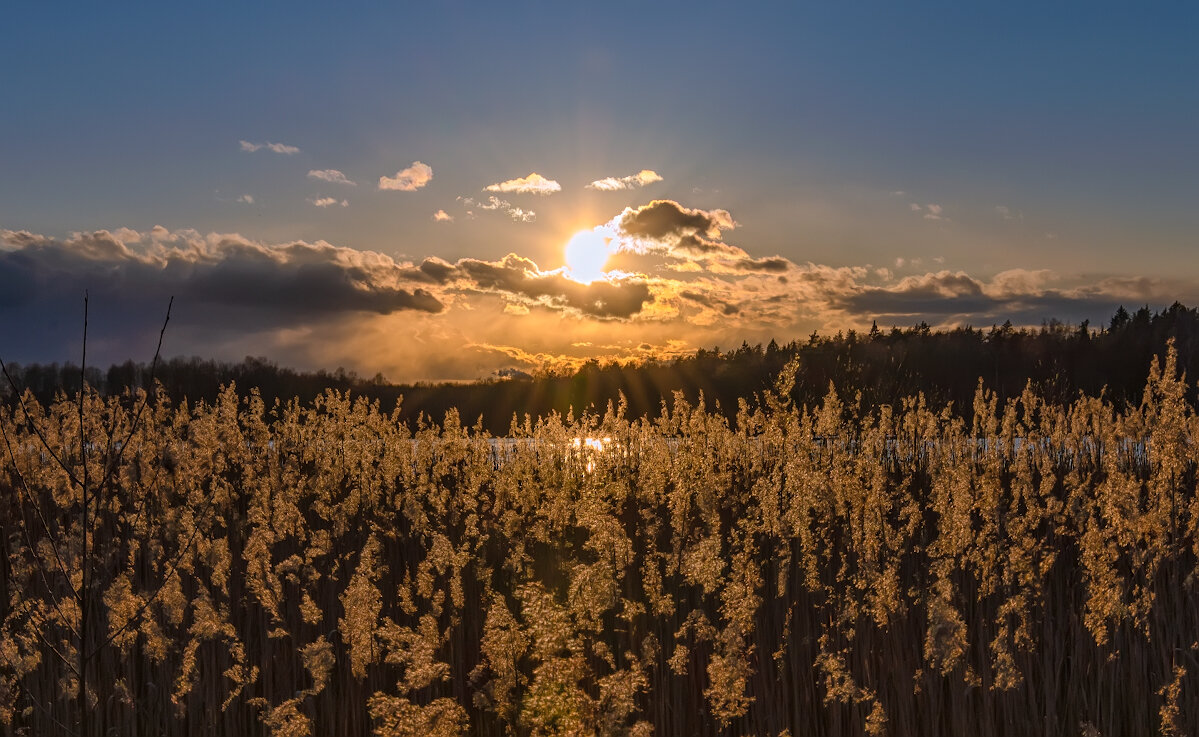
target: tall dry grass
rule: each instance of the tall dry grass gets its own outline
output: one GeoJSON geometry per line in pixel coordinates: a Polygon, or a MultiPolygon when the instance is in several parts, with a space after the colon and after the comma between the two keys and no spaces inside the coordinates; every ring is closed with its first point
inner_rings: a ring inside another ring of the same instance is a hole
{"type": "Polygon", "coordinates": [[[919,396],[897,407],[864,407],[831,391],[818,408],[791,407],[786,374],[757,410],[743,406],[734,427],[706,408],[677,399],[655,422],[625,417],[621,406],[597,415],[512,424],[513,442],[496,447],[453,415],[413,432],[369,404],[330,392],[310,406],[262,403],[229,387],[213,405],[152,403],[135,427],[130,399],[84,395],[82,432],[73,401],[0,409],[6,459],[0,479],[4,552],[0,591],[0,723],[5,734],[73,734],[82,697],[90,734],[459,735],[1060,735],[1199,734],[1196,451],[1199,423],[1171,353],[1152,370],[1143,406],[1119,412],[1102,398],[1082,397],[1069,406],[1047,405],[1031,392],[1002,407],[980,386],[969,425],[951,408],[929,408],[919,396]],[[91,480],[85,549],[81,456],[91,480]],[[582,437],[611,437],[603,452],[576,445],[582,437]],[[88,692],[79,694],[79,648],[84,648],[88,692]]]}

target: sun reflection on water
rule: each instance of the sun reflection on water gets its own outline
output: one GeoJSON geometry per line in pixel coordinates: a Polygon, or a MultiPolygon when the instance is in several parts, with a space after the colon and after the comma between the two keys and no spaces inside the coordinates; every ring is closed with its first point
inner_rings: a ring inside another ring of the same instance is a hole
{"type": "Polygon", "coordinates": [[[594,469],[595,456],[608,450],[612,442],[612,437],[575,437],[571,444],[572,450],[586,460],[585,471],[590,474],[594,469]]]}

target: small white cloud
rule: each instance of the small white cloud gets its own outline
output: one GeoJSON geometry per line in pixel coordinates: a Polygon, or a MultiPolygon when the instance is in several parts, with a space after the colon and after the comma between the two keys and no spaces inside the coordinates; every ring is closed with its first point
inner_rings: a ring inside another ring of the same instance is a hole
{"type": "Polygon", "coordinates": [[[245,152],[255,152],[264,148],[275,153],[289,155],[300,153],[300,148],[282,143],[264,142],[266,143],[254,143],[243,140],[239,140],[240,149],[245,152]]]}
{"type": "Polygon", "coordinates": [[[1024,217],[1022,212],[1016,211],[1004,205],[997,205],[995,208],[995,212],[1005,220],[1012,220],[1023,221],[1024,217]]]}
{"type": "Polygon", "coordinates": [[[561,186],[558,182],[544,177],[534,172],[528,176],[488,185],[484,191],[507,193],[534,194],[547,195],[561,191],[561,186]]]}
{"type": "Polygon", "coordinates": [[[918,212],[922,210],[922,208],[919,204],[915,203],[910,203],[909,206],[912,212],[918,212]]]}
{"type": "Polygon", "coordinates": [[[253,196],[249,194],[242,194],[236,198],[236,202],[244,204],[254,204],[255,200],[253,196]]]}
{"type": "Polygon", "coordinates": [[[400,171],[393,177],[380,176],[378,186],[380,190],[407,191],[415,191],[427,185],[434,175],[431,167],[419,161],[414,161],[411,166],[400,171]]]}
{"type": "Polygon", "coordinates": [[[454,217],[446,212],[444,209],[439,209],[432,217],[433,220],[437,222],[449,222],[454,220],[454,217]]]}
{"type": "MultiPolygon", "coordinates": [[[[488,197],[486,201],[476,202],[473,198],[460,196],[456,198],[468,208],[476,208],[487,211],[497,211],[505,213],[513,220],[519,222],[532,222],[536,220],[536,215],[534,211],[515,207],[509,202],[493,195],[488,197]]],[[[468,218],[473,217],[473,210],[467,209],[468,218]]]]}
{"type": "Polygon", "coordinates": [[[613,191],[631,189],[642,187],[652,183],[663,181],[662,177],[654,171],[645,169],[636,174],[619,178],[609,177],[591,182],[585,188],[602,191],[613,191]]]}
{"type": "Polygon", "coordinates": [[[924,207],[926,211],[923,217],[928,220],[947,220],[943,216],[943,209],[941,205],[935,204],[928,204],[924,207]]]}
{"type": "Polygon", "coordinates": [[[325,208],[332,206],[337,206],[346,207],[349,205],[348,200],[343,199],[341,200],[331,197],[323,197],[321,198],[310,198],[308,201],[316,207],[325,208]]]}
{"type": "Polygon", "coordinates": [[[306,176],[311,179],[320,180],[332,183],[352,186],[356,186],[357,183],[348,179],[341,171],[334,169],[328,169],[324,170],[310,170],[306,176]]]}

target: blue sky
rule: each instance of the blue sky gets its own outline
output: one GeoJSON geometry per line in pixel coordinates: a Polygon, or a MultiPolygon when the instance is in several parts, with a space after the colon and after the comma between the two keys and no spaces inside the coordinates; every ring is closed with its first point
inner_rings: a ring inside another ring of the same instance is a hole
{"type": "Polygon", "coordinates": [[[364,10],[301,3],[85,5],[27,4],[0,11],[7,37],[0,47],[0,232],[27,233],[42,240],[5,236],[0,281],[45,285],[0,303],[10,314],[0,347],[23,360],[63,360],[71,337],[50,327],[57,289],[89,288],[112,296],[111,358],[138,351],[146,329],[116,315],[139,312],[115,285],[148,280],[140,294],[189,294],[196,316],[177,331],[177,352],[236,358],[251,352],[302,366],[338,363],[399,378],[471,378],[507,366],[566,365],[589,357],[627,358],[870,324],[981,324],[1105,318],[1116,305],[1198,300],[1199,164],[1199,12],[1190,4],[1109,5],[1094,3],[601,4],[564,8],[552,3],[485,5],[445,2],[364,10]],[[220,263],[218,273],[255,273],[228,244],[234,237],[283,270],[297,266],[283,247],[299,242],[357,290],[425,291],[442,307],[435,312],[331,300],[323,313],[295,309],[296,281],[269,304],[225,291],[198,293],[197,263],[220,263]],[[676,212],[727,213],[736,224],[712,237],[749,258],[783,257],[789,270],[749,274],[690,258],[672,229],[658,245],[629,242],[616,220],[658,199],[677,203],[676,212]],[[613,254],[609,287],[648,288],[651,296],[629,315],[596,315],[558,274],[570,234],[606,224],[613,254]],[[498,265],[510,253],[522,258],[522,288],[480,283],[466,263],[443,283],[413,282],[403,269],[430,259],[498,265]],[[555,194],[500,193],[493,208],[485,187],[534,173],[560,183],[555,194]],[[200,306],[225,300],[242,307],[245,329],[205,323],[200,306]],[[430,167],[432,178],[410,191],[380,189],[378,182],[418,163],[430,167]],[[588,182],[646,171],[661,179],[618,192],[586,189],[588,182]],[[88,252],[79,235],[105,231],[127,250],[88,252]],[[214,250],[175,269],[172,259],[202,242],[214,250]],[[403,347],[418,339],[429,359],[414,360],[403,347]],[[354,186],[308,175],[335,169],[354,186]],[[241,141],[295,148],[246,150],[241,141]],[[365,350],[391,340],[391,351],[365,350]]]}

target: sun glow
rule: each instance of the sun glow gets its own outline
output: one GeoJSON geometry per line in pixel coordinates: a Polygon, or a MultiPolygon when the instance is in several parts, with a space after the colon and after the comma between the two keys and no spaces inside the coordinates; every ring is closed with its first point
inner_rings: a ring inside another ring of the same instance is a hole
{"type": "Polygon", "coordinates": [[[610,255],[608,240],[601,234],[593,230],[585,230],[575,233],[565,247],[564,254],[566,265],[566,276],[585,285],[605,277],[604,267],[610,255]]]}

